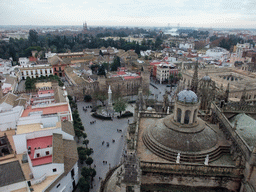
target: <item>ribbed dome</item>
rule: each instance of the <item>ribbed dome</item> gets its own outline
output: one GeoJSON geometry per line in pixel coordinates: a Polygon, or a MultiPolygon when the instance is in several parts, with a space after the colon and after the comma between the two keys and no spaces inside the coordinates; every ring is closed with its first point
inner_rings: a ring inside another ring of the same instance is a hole
{"type": "Polygon", "coordinates": [[[189,162],[204,162],[206,155],[209,155],[211,159],[220,157],[219,151],[222,150],[218,143],[218,137],[214,130],[212,130],[202,119],[198,119],[199,124],[192,126],[186,125],[180,126],[173,121],[173,115],[169,115],[163,119],[158,120],[156,124],[147,128],[143,134],[143,141],[146,146],[150,151],[159,156],[163,158],[171,161],[175,161],[178,153],[182,153],[181,154],[182,161],[189,162]]]}
{"type": "Polygon", "coordinates": [[[189,103],[197,103],[198,101],[197,95],[192,91],[190,90],[185,90],[181,91],[180,93],[178,93],[177,97],[178,95],[178,101],[189,103]]]}

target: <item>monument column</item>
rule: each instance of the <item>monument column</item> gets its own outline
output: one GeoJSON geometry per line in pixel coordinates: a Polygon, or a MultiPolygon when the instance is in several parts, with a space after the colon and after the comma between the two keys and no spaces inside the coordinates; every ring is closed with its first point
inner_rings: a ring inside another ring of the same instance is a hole
{"type": "Polygon", "coordinates": [[[108,106],[112,106],[112,92],[109,84],[108,95],[108,106]]]}

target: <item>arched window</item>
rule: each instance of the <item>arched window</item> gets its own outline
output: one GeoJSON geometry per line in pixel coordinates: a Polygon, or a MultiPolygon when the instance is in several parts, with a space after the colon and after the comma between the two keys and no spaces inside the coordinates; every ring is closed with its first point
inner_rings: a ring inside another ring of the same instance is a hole
{"type": "Polygon", "coordinates": [[[189,124],[189,122],[191,111],[189,110],[188,109],[185,113],[184,123],[187,124],[189,124]]]}
{"type": "Polygon", "coordinates": [[[180,108],[178,108],[177,111],[177,121],[180,122],[181,122],[181,112],[182,112],[180,108]]]}
{"type": "Polygon", "coordinates": [[[197,108],[194,112],[193,119],[193,124],[195,122],[197,115],[197,108]]]}

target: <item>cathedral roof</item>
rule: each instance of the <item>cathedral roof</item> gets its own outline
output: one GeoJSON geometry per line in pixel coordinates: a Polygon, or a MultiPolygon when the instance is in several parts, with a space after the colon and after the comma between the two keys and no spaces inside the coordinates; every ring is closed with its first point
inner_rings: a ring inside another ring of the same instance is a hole
{"type": "Polygon", "coordinates": [[[202,79],[202,80],[209,81],[212,79],[208,76],[204,76],[202,79]]]}
{"type": "Polygon", "coordinates": [[[253,118],[249,116],[244,113],[242,113],[235,116],[230,119],[230,123],[234,126],[236,126],[236,130],[241,137],[243,138],[250,148],[252,151],[254,147],[255,145],[256,147],[256,141],[255,136],[256,138],[256,131],[255,126],[256,128],[256,122],[253,118]]]}
{"type": "Polygon", "coordinates": [[[220,157],[219,150],[222,150],[220,146],[222,145],[220,141],[217,133],[202,120],[198,117],[198,124],[190,126],[186,125],[179,125],[173,121],[173,114],[162,119],[158,120],[156,124],[151,126],[147,128],[143,134],[143,141],[147,148],[152,152],[158,156],[170,161],[176,161],[177,155],[179,152],[181,155],[181,160],[184,162],[204,162],[206,155],[210,155],[210,161],[217,160],[215,159],[220,157]]]}
{"type": "Polygon", "coordinates": [[[198,100],[197,96],[193,91],[189,90],[185,90],[181,91],[180,93],[178,93],[177,97],[178,95],[178,101],[189,103],[194,103],[198,102],[198,100]]]}

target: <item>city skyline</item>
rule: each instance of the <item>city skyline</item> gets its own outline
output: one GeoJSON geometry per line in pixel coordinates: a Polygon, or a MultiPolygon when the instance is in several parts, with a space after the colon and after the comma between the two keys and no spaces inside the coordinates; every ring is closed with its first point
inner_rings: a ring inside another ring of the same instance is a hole
{"type": "Polygon", "coordinates": [[[179,23],[181,27],[196,27],[229,28],[255,28],[256,24],[256,14],[254,11],[256,7],[256,3],[252,0],[246,0],[242,2],[237,0],[227,1],[229,0],[218,0],[214,1],[198,0],[191,2],[184,0],[177,0],[172,2],[164,0],[158,3],[154,1],[142,2],[133,0],[128,2],[119,2],[112,0],[108,1],[98,0],[92,2],[81,0],[74,2],[67,1],[33,0],[27,0],[0,2],[1,9],[0,25],[81,25],[85,20],[89,26],[143,26],[141,27],[152,26],[158,27],[167,26],[169,22],[171,26],[175,26],[179,23]]]}

